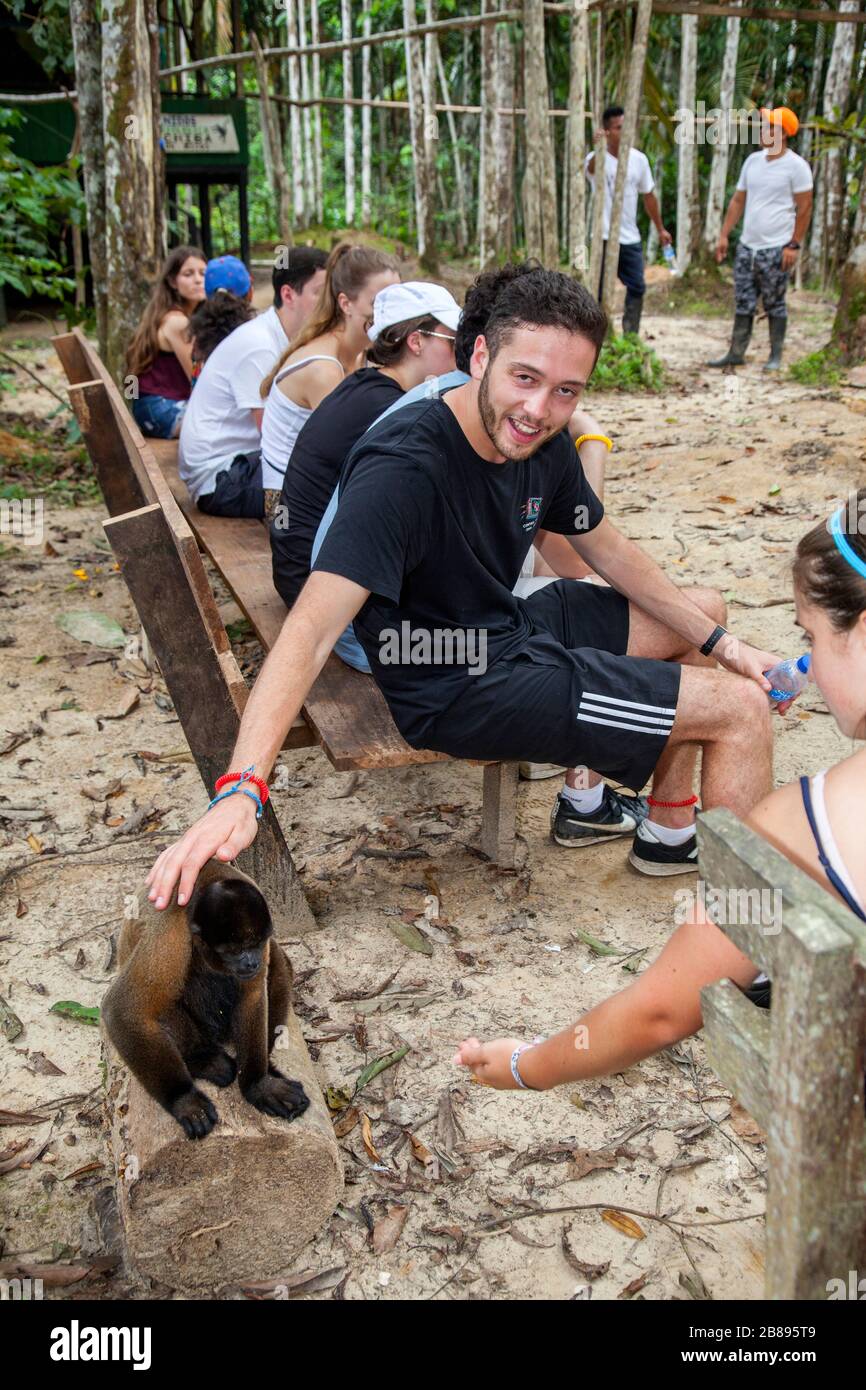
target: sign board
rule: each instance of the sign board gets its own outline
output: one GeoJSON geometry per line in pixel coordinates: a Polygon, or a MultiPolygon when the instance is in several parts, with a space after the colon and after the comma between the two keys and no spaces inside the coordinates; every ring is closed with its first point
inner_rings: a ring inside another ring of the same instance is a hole
{"type": "Polygon", "coordinates": [[[161,128],[166,154],[221,155],[236,155],[241,152],[233,116],[229,113],[177,112],[173,113],[162,111],[161,128]]]}

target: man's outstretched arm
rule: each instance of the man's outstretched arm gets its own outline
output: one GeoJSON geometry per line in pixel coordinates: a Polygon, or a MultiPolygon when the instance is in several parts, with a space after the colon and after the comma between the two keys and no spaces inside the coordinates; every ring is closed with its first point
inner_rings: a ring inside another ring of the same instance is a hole
{"type": "MultiPolygon", "coordinates": [[[[343,577],[318,571],[310,577],[287,618],[281,632],[256,681],[244,712],[228,772],[253,766],[256,775],[267,780],[288,731],[341,632],[365,603],[369,591],[343,577]]],[[[202,816],[175,844],[165,849],[148,874],[149,898],[159,910],[168,906],[179,879],[178,905],[188,903],[199,871],[209,859],[232,860],[253,841],[257,827],[255,804],[250,797],[238,794],[227,797],[202,816]]]]}

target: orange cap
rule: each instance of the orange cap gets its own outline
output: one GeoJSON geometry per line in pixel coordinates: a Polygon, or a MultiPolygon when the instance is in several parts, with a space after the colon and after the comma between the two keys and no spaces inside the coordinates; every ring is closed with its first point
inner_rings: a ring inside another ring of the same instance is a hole
{"type": "Polygon", "coordinates": [[[799,129],[799,121],[797,116],[790,108],[782,106],[771,109],[760,107],[760,114],[771,124],[779,124],[787,136],[792,137],[796,135],[799,129]]]}

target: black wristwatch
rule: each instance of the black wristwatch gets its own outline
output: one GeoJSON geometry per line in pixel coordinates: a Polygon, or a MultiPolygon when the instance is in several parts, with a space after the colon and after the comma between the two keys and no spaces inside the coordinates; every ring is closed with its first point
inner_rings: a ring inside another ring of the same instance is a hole
{"type": "Polygon", "coordinates": [[[717,626],[710,635],[703,645],[699,649],[701,654],[705,656],[710,656],[713,650],[722,637],[726,635],[727,630],[721,626],[717,626]]]}
{"type": "Polygon", "coordinates": [[[793,249],[797,250],[801,249],[801,243],[793,239],[786,244],[786,249],[793,249]]]}

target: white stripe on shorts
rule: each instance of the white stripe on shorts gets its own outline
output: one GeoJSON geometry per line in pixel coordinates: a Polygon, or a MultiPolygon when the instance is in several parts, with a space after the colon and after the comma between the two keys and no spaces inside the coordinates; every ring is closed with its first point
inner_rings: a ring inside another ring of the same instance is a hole
{"type": "Polygon", "coordinates": [[[673,719],[669,716],[654,716],[635,714],[630,711],[620,711],[610,707],[594,703],[585,699],[581,699],[579,708],[581,712],[608,716],[612,718],[633,720],[645,724],[658,726],[663,724],[672,728],[673,719]]]}
{"type": "Polygon", "coordinates": [[[583,722],[589,722],[625,730],[640,732],[644,734],[665,737],[671,732],[672,723],[664,724],[660,721],[658,727],[649,727],[645,725],[638,725],[611,719],[600,719],[584,713],[578,713],[577,720],[583,722]]]}
{"type": "Polygon", "coordinates": [[[616,697],[612,697],[587,690],[583,690],[581,698],[597,701],[612,705],[620,706],[630,710],[642,710],[651,711],[658,714],[671,715],[676,715],[676,708],[664,707],[626,700],[616,697]]]}

